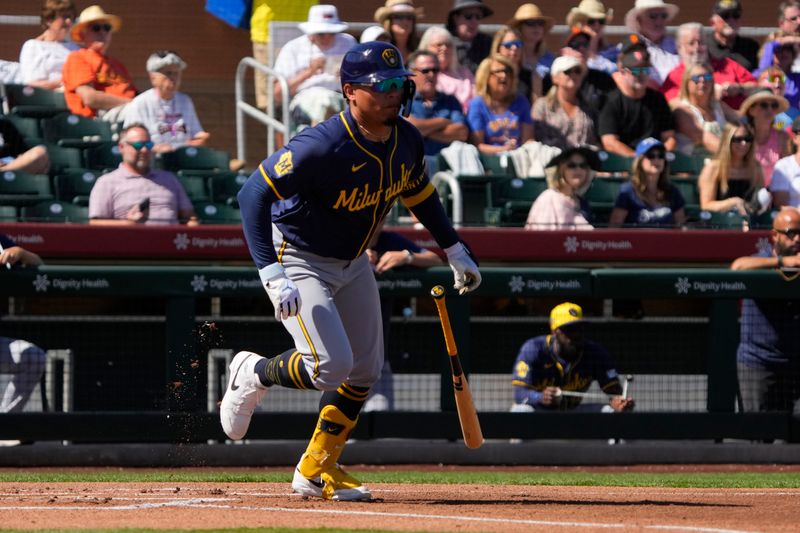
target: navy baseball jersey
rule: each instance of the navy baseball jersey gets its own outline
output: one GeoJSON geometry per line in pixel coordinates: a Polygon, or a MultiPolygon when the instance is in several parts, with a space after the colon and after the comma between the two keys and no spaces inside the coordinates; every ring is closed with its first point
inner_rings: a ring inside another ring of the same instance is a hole
{"type": "Polygon", "coordinates": [[[398,198],[413,210],[443,248],[458,243],[458,237],[447,219],[425,171],[422,138],[417,129],[404,119],[399,117],[387,142],[371,142],[361,134],[348,109],[313,128],[306,129],[260,164],[238,195],[246,235],[251,252],[259,269],[277,261],[280,250],[276,251],[273,245],[270,223],[274,223],[287,241],[296,247],[321,256],[351,261],[362,254],[387,213],[398,198]]]}
{"type": "Polygon", "coordinates": [[[563,396],[559,404],[547,406],[538,403],[544,389],[548,387],[558,387],[565,391],[585,392],[595,379],[605,393],[614,394],[621,392],[617,371],[612,364],[608,352],[598,343],[586,340],[582,354],[573,363],[558,357],[553,349],[554,338],[549,334],[528,339],[521,347],[515,363],[512,381],[514,388],[514,401],[518,404],[529,404],[539,409],[556,409],[565,410],[574,408],[581,402],[581,398],[563,396]]]}

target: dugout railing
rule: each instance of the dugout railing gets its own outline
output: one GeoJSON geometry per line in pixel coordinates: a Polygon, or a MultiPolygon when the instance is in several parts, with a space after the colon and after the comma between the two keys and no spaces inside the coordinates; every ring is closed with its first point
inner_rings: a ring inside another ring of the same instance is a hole
{"type": "MultiPolygon", "coordinates": [[[[522,438],[773,439],[800,440],[800,420],[789,412],[737,413],[736,349],[738,341],[740,298],[800,298],[800,285],[775,272],[735,272],[723,269],[484,268],[484,285],[471,297],[448,296],[448,305],[460,352],[472,384],[485,436],[491,439],[522,438]],[[636,376],[631,389],[640,406],[635,413],[612,415],[593,413],[509,413],[511,368],[520,344],[527,338],[546,332],[548,309],[563,300],[577,301],[587,310],[589,335],[607,345],[621,373],[636,376]]],[[[204,267],[184,265],[171,267],[119,266],[51,266],[0,274],[3,335],[23,338],[44,347],[70,348],[72,365],[50,365],[70,375],[49,377],[49,382],[68,386],[73,412],[33,412],[0,415],[0,439],[83,441],[225,441],[219,425],[215,399],[225,387],[225,351],[246,348],[277,354],[289,346],[289,337],[274,319],[258,280],[250,267],[204,267]],[[220,335],[198,334],[200,324],[213,321],[220,335]]],[[[382,296],[395,298],[390,338],[390,356],[395,367],[397,406],[396,411],[363,413],[355,438],[460,439],[443,340],[428,294],[431,285],[453,283],[449,268],[424,271],[397,272],[378,279],[382,296]]],[[[263,410],[257,412],[248,437],[254,439],[303,439],[315,421],[315,393],[274,390],[268,393],[263,410]]],[[[49,394],[64,395],[50,387],[49,394]]]]}

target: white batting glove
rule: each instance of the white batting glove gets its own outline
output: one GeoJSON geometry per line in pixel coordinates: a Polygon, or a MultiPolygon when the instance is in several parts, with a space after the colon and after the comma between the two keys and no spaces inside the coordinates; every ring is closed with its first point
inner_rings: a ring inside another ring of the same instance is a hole
{"type": "Polygon", "coordinates": [[[284,268],[277,262],[259,270],[259,275],[267,293],[275,310],[275,320],[285,320],[292,316],[296,316],[300,311],[302,301],[298,287],[285,274],[284,268]]]}
{"type": "Polygon", "coordinates": [[[470,256],[462,243],[459,242],[454,245],[445,249],[449,264],[454,274],[454,288],[458,290],[461,295],[476,289],[480,284],[482,280],[478,267],[470,256]]]}

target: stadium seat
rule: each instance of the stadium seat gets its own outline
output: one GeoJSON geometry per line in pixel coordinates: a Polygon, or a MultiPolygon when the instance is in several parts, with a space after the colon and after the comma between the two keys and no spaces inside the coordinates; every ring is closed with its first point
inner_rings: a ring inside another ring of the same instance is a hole
{"type": "Polygon", "coordinates": [[[10,171],[0,171],[0,205],[6,205],[21,206],[32,205],[40,202],[53,200],[54,198],[49,176],[10,171]]]}
{"type": "Polygon", "coordinates": [[[39,119],[30,117],[25,117],[17,115],[6,115],[1,120],[6,120],[12,124],[23,138],[27,147],[30,148],[37,145],[44,144],[42,133],[40,126],[39,119]]]}
{"type": "Polygon", "coordinates": [[[488,154],[484,154],[480,154],[480,159],[486,174],[495,177],[516,177],[516,172],[510,157],[506,155],[488,154]]]}
{"type": "Polygon", "coordinates": [[[86,164],[88,168],[106,172],[117,168],[122,161],[122,157],[120,153],[117,142],[109,141],[85,150],[86,164]]]}
{"type": "Polygon", "coordinates": [[[685,209],[688,219],[694,219],[700,214],[699,193],[697,185],[697,180],[694,178],[672,178],[671,181],[678,189],[681,193],[685,201],[685,209]]]}
{"type": "Polygon", "coordinates": [[[27,222],[75,222],[79,223],[88,222],[88,207],[76,205],[71,203],[56,201],[45,201],[30,206],[22,207],[21,211],[20,220],[27,222]]]}
{"type": "Polygon", "coordinates": [[[669,166],[670,175],[685,176],[698,176],[703,167],[706,156],[689,156],[681,152],[672,152],[668,154],[669,166]]]}
{"type": "Polygon", "coordinates": [[[630,174],[633,158],[619,155],[611,152],[604,151],[600,151],[598,155],[601,162],[601,168],[600,172],[610,174],[616,176],[626,176],[630,174]]]}
{"type": "Polygon", "coordinates": [[[112,140],[111,125],[107,122],[70,114],[63,114],[43,120],[42,127],[45,140],[50,143],[55,143],[62,147],[87,148],[97,146],[112,140]]]}
{"type": "Polygon", "coordinates": [[[723,229],[735,229],[742,230],[749,225],[748,219],[735,211],[719,212],[702,211],[699,216],[701,221],[706,225],[712,228],[723,229]]]}
{"type": "Polygon", "coordinates": [[[206,179],[200,176],[179,176],[178,178],[192,203],[208,202],[210,199],[210,195],[207,189],[206,183],[206,179]]]}
{"type": "Polygon", "coordinates": [[[503,179],[492,182],[492,204],[502,209],[501,220],[504,225],[520,226],[524,225],[533,202],[548,187],[545,177],[530,177],[525,179],[517,178],[511,178],[503,179]]]}
{"type": "Polygon", "coordinates": [[[621,186],[627,178],[611,177],[595,177],[591,185],[585,195],[586,200],[589,202],[591,211],[598,223],[607,222],[609,216],[614,206],[621,186]]]}
{"type": "Polygon", "coordinates": [[[225,173],[224,172],[217,175],[213,175],[207,178],[212,201],[216,203],[222,203],[233,206],[238,206],[237,195],[242,186],[248,179],[248,175],[229,172],[225,173]]]}
{"type": "Polygon", "coordinates": [[[63,93],[19,84],[5,84],[4,89],[7,103],[10,114],[23,117],[46,118],[68,112],[63,93]]]}
{"type": "Polygon", "coordinates": [[[179,148],[172,152],[163,153],[161,159],[161,167],[172,172],[184,171],[183,174],[202,175],[210,170],[215,171],[229,171],[229,163],[230,159],[227,152],[204,147],[200,147],[189,146],[179,148]]]}
{"type": "Polygon", "coordinates": [[[55,175],[68,168],[85,168],[82,151],[76,148],[68,148],[53,144],[47,143],[46,146],[48,155],[50,159],[51,165],[50,171],[51,175],[55,175]]]}
{"type": "Polygon", "coordinates": [[[100,174],[100,172],[87,169],[75,168],[73,169],[66,169],[59,174],[55,176],[54,181],[56,196],[57,200],[87,207],[91,190],[100,174]]]}
{"type": "Polygon", "coordinates": [[[241,224],[241,215],[240,210],[229,205],[206,202],[200,202],[194,205],[197,216],[202,223],[211,224],[241,224]]]}
{"type": "Polygon", "coordinates": [[[18,212],[17,207],[10,205],[0,205],[0,222],[6,223],[13,222],[17,222],[18,212]]]}

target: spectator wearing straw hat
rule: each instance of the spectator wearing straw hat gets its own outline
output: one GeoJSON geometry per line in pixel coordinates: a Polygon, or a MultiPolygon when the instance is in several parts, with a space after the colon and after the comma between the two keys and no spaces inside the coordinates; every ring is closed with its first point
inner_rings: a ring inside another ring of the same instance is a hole
{"type": "Polygon", "coordinates": [[[92,5],[82,11],[77,21],[72,27],[70,34],[73,41],[80,44],[82,48],[69,54],[63,68],[63,77],[65,100],[71,112],[77,115],[93,118],[99,116],[105,120],[112,122],[120,121],[123,117],[124,108],[133,98],[137,92],[127,68],[118,60],[106,54],[111,42],[113,33],[120,30],[122,22],[118,16],[106,13],[99,5],[92,5]]]}
{"type": "Polygon", "coordinates": [[[606,25],[612,23],[614,11],[612,8],[606,8],[603,3],[597,0],[582,0],[578,6],[570,10],[566,18],[566,25],[571,28],[579,28],[591,36],[588,68],[598,68],[594,63],[595,58],[600,57],[605,58],[615,65],[619,50],[617,46],[608,43],[604,34],[606,25]]]}
{"type": "Polygon", "coordinates": [[[385,5],[380,7],[375,11],[374,20],[388,32],[391,38],[390,42],[398,48],[405,61],[418,46],[419,40],[416,30],[417,21],[424,16],[424,10],[414,6],[413,0],[386,0],[385,5]]]}
{"type": "Polygon", "coordinates": [[[773,127],[774,121],[778,114],[786,111],[789,107],[788,101],[781,96],[776,95],[770,90],[766,88],[760,88],[752,94],[743,102],[739,111],[742,117],[747,120],[754,132],[755,157],[763,170],[765,185],[770,186],[773,170],[777,161],[790,153],[787,133],[782,130],[778,130],[773,127]]]}
{"type": "MultiPolygon", "coordinates": [[[[287,81],[290,101],[290,109],[294,126],[312,125],[343,109],[344,104],[338,72],[343,56],[357,42],[352,36],[343,32],[349,26],[340,20],[336,6],[325,4],[311,6],[308,12],[308,20],[297,25],[304,34],[290,41],[283,46],[275,61],[274,70],[287,81]]],[[[274,91],[276,101],[280,101],[283,92],[280,85],[276,80],[274,91]]]]}
{"type": "Polygon", "coordinates": [[[625,25],[633,32],[642,35],[649,54],[652,67],[651,76],[657,88],[663,83],[670,71],[680,63],[675,40],[667,35],[667,24],[679,13],[679,7],[674,4],[666,3],[662,0],[636,0],[634,8],[628,11],[625,17],[625,25]]]}
{"type": "Polygon", "coordinates": [[[755,40],[739,35],[742,13],[742,4],[740,0],[717,0],[714,5],[712,14],[709,20],[712,31],[707,38],[707,43],[709,54],[712,59],[728,58],[736,62],[749,71],[755,70],[758,64],[758,57],[759,45],[755,40]]]}
{"type": "MultiPolygon", "coordinates": [[[[545,16],[537,5],[530,3],[521,5],[515,12],[514,17],[506,22],[507,26],[517,29],[521,34],[523,43],[522,52],[522,65],[536,73],[542,80],[548,75],[552,64],[556,57],[554,53],[547,50],[545,41],[554,22],[553,17],[545,16]]],[[[534,88],[534,92],[541,93],[534,88]]]]}
{"type": "Polygon", "coordinates": [[[453,5],[448,14],[446,28],[453,36],[456,47],[456,53],[459,64],[466,67],[474,74],[482,60],[490,55],[491,45],[491,36],[480,32],[481,20],[492,15],[493,11],[480,0],[454,0],[453,5]]]}

